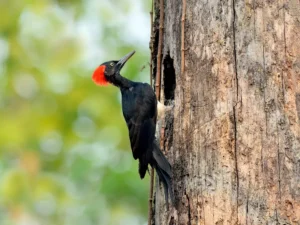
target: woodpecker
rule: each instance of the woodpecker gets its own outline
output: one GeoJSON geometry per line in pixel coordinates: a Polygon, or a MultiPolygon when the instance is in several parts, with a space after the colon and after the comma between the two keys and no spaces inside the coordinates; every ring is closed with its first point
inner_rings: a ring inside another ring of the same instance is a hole
{"type": "Polygon", "coordinates": [[[132,51],[119,60],[114,60],[102,63],[99,67],[97,67],[92,76],[92,80],[98,85],[103,86],[110,83],[120,89],[122,98],[122,107],[123,115],[127,125],[129,133],[129,137],[133,156],[135,160],[139,159],[139,174],[141,179],[143,179],[145,175],[149,165],[155,169],[160,181],[163,185],[165,192],[165,199],[168,207],[169,193],[170,195],[172,204],[174,204],[174,198],[172,188],[172,184],[171,165],[165,157],[160,149],[155,137],[156,122],[157,116],[157,101],[156,96],[151,86],[147,83],[135,82],[121,76],[120,71],[128,60],[136,51],[132,51]]]}

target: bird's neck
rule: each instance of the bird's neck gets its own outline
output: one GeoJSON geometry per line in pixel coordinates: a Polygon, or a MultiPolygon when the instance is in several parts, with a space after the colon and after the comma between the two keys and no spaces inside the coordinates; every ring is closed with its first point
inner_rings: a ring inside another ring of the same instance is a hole
{"type": "Polygon", "coordinates": [[[124,88],[127,89],[131,87],[132,87],[132,86],[134,82],[124,77],[119,74],[116,74],[112,82],[113,84],[114,85],[120,88],[124,88]]]}

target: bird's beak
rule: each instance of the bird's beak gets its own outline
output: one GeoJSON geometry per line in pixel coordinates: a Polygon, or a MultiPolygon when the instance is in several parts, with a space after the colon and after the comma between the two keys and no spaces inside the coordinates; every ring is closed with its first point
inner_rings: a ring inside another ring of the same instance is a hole
{"type": "Polygon", "coordinates": [[[136,51],[133,51],[127,54],[119,60],[117,64],[116,65],[116,66],[119,72],[128,60],[135,52],[136,51]]]}

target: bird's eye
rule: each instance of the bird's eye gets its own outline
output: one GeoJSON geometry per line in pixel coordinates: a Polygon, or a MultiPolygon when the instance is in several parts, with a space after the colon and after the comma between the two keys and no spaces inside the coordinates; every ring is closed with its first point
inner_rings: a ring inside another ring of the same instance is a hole
{"type": "Polygon", "coordinates": [[[112,62],[111,61],[110,66],[113,66],[115,64],[112,62]]]}

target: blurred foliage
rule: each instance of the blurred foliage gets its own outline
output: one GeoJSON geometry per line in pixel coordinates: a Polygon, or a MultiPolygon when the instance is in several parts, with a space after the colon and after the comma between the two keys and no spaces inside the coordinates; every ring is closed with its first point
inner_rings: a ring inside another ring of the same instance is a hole
{"type": "Polygon", "coordinates": [[[119,58],[135,48],[137,52],[122,71],[123,75],[131,79],[148,82],[149,78],[148,57],[149,23],[147,10],[148,6],[143,1],[125,0],[93,0],[89,1],[77,0],[0,0],[0,177],[0,225],[26,224],[30,225],[65,224],[128,224],[132,225],[145,223],[146,218],[149,177],[142,181],[139,179],[137,162],[133,160],[129,144],[127,129],[121,113],[120,94],[117,88],[112,86],[104,87],[95,86],[90,77],[95,67],[105,61],[119,58]],[[146,69],[140,70],[146,64],[146,69]]]}

